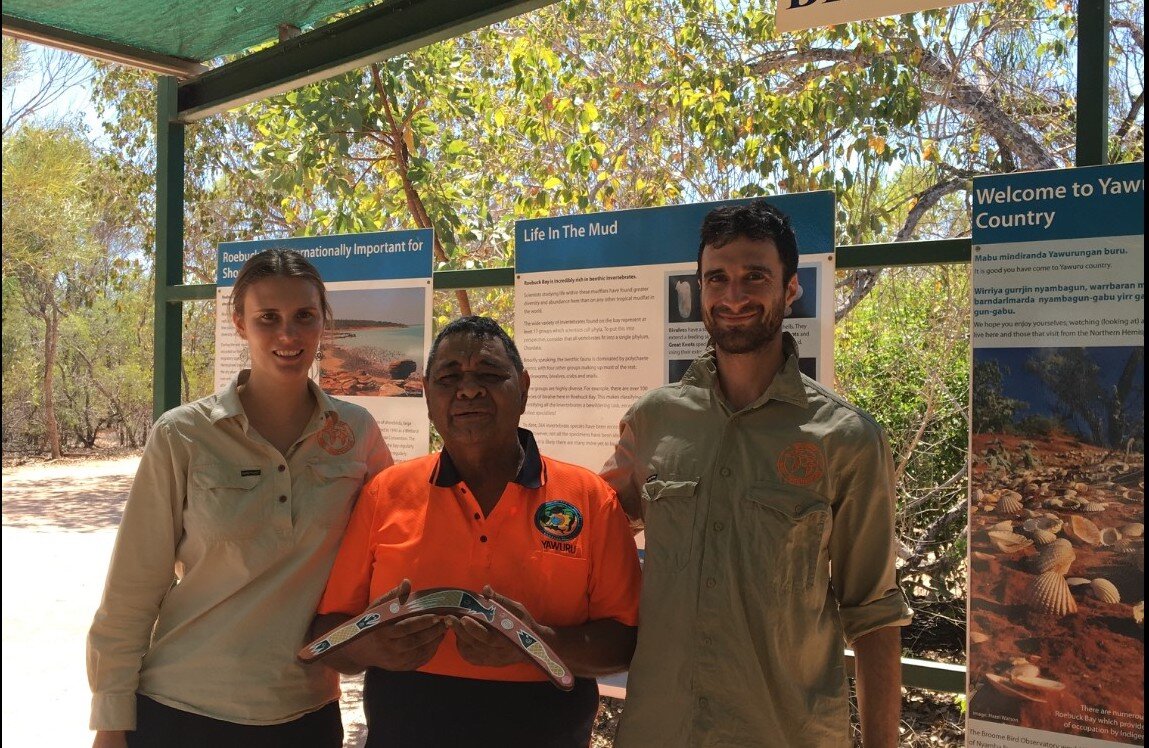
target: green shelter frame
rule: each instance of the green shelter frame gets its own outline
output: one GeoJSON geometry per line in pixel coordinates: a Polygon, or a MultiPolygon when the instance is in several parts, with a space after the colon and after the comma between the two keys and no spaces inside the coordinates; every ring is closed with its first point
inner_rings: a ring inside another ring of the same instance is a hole
{"type": "MultiPolygon", "coordinates": [[[[346,72],[552,4],[554,0],[388,0],[298,36],[281,30],[279,43],[209,71],[193,60],[147,51],[108,39],[114,34],[78,33],[17,17],[8,7],[26,4],[20,0],[5,5],[4,34],[158,71],[157,126],[155,297],[153,408],[155,417],[181,403],[182,304],[216,299],[216,284],[184,284],[185,126],[213,114],[346,72]]],[[[1076,166],[1093,166],[1107,163],[1110,0],[1078,0],[1076,166]]],[[[835,263],[838,269],[881,268],[914,265],[970,263],[973,244],[969,238],[838,246],[835,263]]],[[[903,658],[903,685],[962,694],[965,689],[965,667],[903,658]]],[[[447,290],[515,285],[513,267],[434,272],[433,289],[447,290]]]]}

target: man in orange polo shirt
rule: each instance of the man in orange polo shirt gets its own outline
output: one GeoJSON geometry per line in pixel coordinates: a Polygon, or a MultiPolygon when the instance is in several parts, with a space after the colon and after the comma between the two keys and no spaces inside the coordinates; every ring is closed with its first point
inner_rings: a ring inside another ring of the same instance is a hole
{"type": "Polygon", "coordinates": [[[443,452],[403,463],[379,474],[363,490],[343,540],[313,629],[317,634],[338,625],[380,599],[434,587],[456,587],[488,592],[532,626],[578,676],[573,691],[561,692],[506,639],[469,618],[427,614],[384,625],[334,653],[324,661],[345,673],[367,669],[364,700],[369,732],[367,746],[521,746],[525,748],[587,748],[598,704],[595,677],[626,669],[634,648],[640,573],[631,531],[613,490],[591,471],[541,456],[531,433],[517,426],[526,404],[530,380],[514,344],[494,320],[467,316],[451,323],[439,333],[430,351],[424,389],[430,417],[444,441],[443,452]]]}

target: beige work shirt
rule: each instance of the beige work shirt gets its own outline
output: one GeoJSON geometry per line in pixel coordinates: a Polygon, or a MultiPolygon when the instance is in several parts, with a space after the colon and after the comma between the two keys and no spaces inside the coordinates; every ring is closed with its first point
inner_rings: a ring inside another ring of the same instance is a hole
{"type": "Polygon", "coordinates": [[[302,435],[285,456],[249,426],[236,387],[250,375],[245,370],[222,392],[166,412],[156,422],[145,449],[124,510],[101,603],[88,636],[88,674],[93,695],[90,728],[111,730],[134,729],[136,691],[170,707],[235,723],[259,725],[287,722],[339,698],[338,674],[323,666],[303,666],[294,658],[305,638],[358,492],[367,479],[393,462],[373,417],[361,407],[331,398],[311,383],[318,406],[302,435]]]}
{"type": "Polygon", "coordinates": [[[694,362],[681,381],[646,393],[623,417],[620,441],[602,473],[627,505],[644,507],[646,544],[638,645],[629,673],[627,700],[616,744],[619,748],[850,746],[848,692],[843,651],[845,644],[877,628],[908,623],[911,613],[895,579],[894,491],[891,454],[880,428],[870,417],[799,372],[796,345],[786,335],[786,361],[765,394],[746,408],[732,413],[721,396],[712,351],[694,362]]]}

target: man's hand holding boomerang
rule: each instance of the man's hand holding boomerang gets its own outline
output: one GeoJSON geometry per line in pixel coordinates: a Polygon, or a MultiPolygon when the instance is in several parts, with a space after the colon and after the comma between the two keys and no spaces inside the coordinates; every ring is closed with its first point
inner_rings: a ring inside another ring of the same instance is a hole
{"type": "MultiPolygon", "coordinates": [[[[501,667],[529,660],[521,647],[517,647],[506,637],[466,615],[445,617],[445,624],[455,632],[457,648],[461,656],[472,664],[482,666],[501,667]]],[[[555,635],[554,630],[537,622],[522,604],[497,593],[488,584],[482,591],[483,595],[497,602],[511,612],[530,629],[546,642],[553,642],[555,635]]]]}

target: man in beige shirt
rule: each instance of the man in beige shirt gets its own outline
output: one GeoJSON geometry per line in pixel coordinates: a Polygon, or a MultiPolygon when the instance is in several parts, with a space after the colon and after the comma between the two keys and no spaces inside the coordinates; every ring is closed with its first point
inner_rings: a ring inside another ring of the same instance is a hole
{"type": "Polygon", "coordinates": [[[786,310],[797,294],[797,245],[788,218],[763,201],[713,210],[703,223],[699,257],[703,317],[714,347],[693,363],[680,382],[648,392],[625,414],[619,444],[603,471],[632,516],[645,517],[646,547],[638,645],[630,670],[627,701],[616,745],[620,748],[684,746],[850,747],[851,743],[844,645],[853,645],[857,659],[857,688],[866,748],[896,746],[900,711],[900,628],[912,615],[895,579],[894,496],[891,454],[875,421],[800,372],[796,343],[780,329],[786,310]]]}

